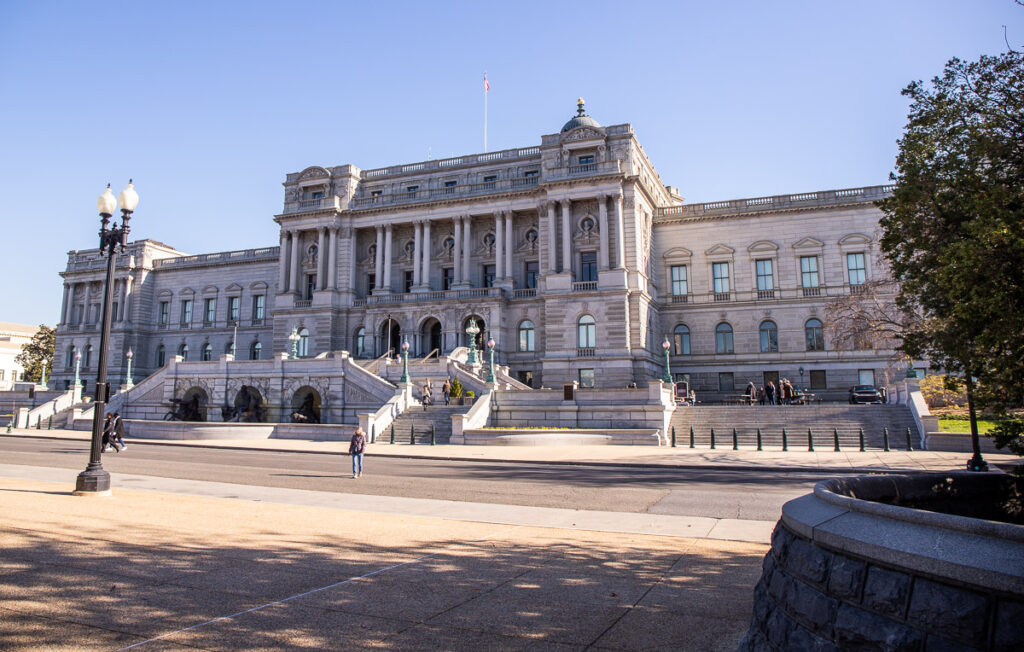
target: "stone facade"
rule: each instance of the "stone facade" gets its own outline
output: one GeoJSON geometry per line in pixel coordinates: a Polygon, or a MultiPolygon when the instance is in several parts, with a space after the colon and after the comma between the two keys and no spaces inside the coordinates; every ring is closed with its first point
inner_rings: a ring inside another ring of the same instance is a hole
{"type": "MultiPolygon", "coordinates": [[[[366,170],[350,165],[308,168],[285,178],[279,247],[191,256],[149,239],[132,243],[117,264],[111,382],[124,381],[129,346],[135,355],[133,377],[142,378],[178,353],[188,360],[217,359],[236,342],[238,360],[289,350],[291,331],[301,334],[300,355],[347,349],[356,358],[379,357],[408,338],[413,356],[449,352],[469,341],[464,329],[471,317],[497,345],[497,359],[516,377],[537,387],[573,382],[619,388],[663,376],[662,342],[684,325],[690,335],[672,351],[672,370],[688,377],[706,401],[724,397],[752,379],[759,384],[777,374],[839,399],[859,378],[883,374],[893,351],[836,352],[824,328],[823,350],[807,351],[806,324],[824,318],[825,301],[845,294],[874,273],[879,212],[872,204],[889,190],[877,187],[691,205],[662,182],[628,123],[603,128],[580,109],[560,133],[542,136],[539,146],[366,170]],[[762,353],[760,329],[769,320],[778,330],[762,353]],[[730,326],[729,346],[716,347],[722,323],[730,326]],[[813,258],[814,275],[800,268],[813,258]]],[[[54,387],[73,380],[74,352],[98,347],[103,261],[91,250],[71,252],[66,268],[54,387]]],[[[83,353],[83,380],[93,375],[96,355],[83,353]]]]}

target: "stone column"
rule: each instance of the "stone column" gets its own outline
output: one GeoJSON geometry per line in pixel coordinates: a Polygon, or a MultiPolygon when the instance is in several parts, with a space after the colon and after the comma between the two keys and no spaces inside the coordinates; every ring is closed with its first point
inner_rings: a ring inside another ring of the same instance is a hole
{"type": "Polygon", "coordinates": [[[121,317],[122,321],[126,321],[130,320],[130,305],[133,295],[133,287],[134,277],[130,272],[125,279],[125,289],[124,300],[122,306],[122,313],[121,317]]]}
{"type": "Polygon", "coordinates": [[[328,252],[326,238],[326,230],[320,226],[317,230],[318,234],[317,264],[316,268],[317,272],[316,289],[323,289],[325,285],[326,273],[326,262],[328,258],[328,252]]]}
{"type": "Polygon", "coordinates": [[[431,260],[431,224],[430,220],[425,220],[423,226],[423,247],[421,256],[422,264],[421,283],[429,290],[431,286],[430,280],[431,260]]]}
{"type": "Polygon", "coordinates": [[[504,240],[506,261],[505,262],[505,277],[510,278],[514,276],[512,267],[513,239],[513,211],[508,211],[506,215],[505,224],[505,236],[504,240]]]}
{"type": "Polygon", "coordinates": [[[279,268],[278,293],[285,293],[288,289],[288,272],[289,264],[288,260],[289,256],[289,248],[288,243],[289,235],[287,231],[282,230],[280,237],[279,264],[279,268]]]}
{"type": "Polygon", "coordinates": [[[83,305],[82,324],[89,324],[90,312],[91,290],[91,282],[87,281],[86,280],[85,284],[84,303],[83,305]]]}
{"type": "Polygon", "coordinates": [[[616,268],[622,269],[626,268],[625,261],[624,220],[622,208],[622,196],[621,193],[613,196],[614,217],[616,228],[616,268]]]}
{"type": "Polygon", "coordinates": [[[325,289],[336,290],[337,268],[338,227],[329,227],[328,231],[329,235],[329,252],[327,268],[327,277],[324,284],[325,289]]]}
{"type": "Polygon", "coordinates": [[[453,278],[453,286],[461,282],[462,278],[462,221],[461,216],[453,217],[454,229],[454,236],[453,257],[454,261],[453,278]]]}
{"type": "Polygon", "coordinates": [[[462,282],[471,285],[470,265],[472,249],[471,246],[471,216],[463,215],[464,224],[463,231],[464,241],[462,282]]]}
{"type": "Polygon", "coordinates": [[[291,233],[291,243],[290,276],[289,289],[292,294],[300,294],[301,290],[300,288],[301,284],[299,280],[299,245],[300,239],[298,230],[291,233]]]}
{"type": "Polygon", "coordinates": [[[557,264],[557,249],[556,226],[556,213],[555,202],[551,201],[547,202],[547,219],[548,243],[548,271],[552,274],[557,273],[558,269],[557,264]]]}
{"type": "Polygon", "coordinates": [[[392,257],[393,228],[391,224],[385,226],[384,261],[384,288],[386,292],[391,292],[391,287],[392,257]]]}
{"type": "Polygon", "coordinates": [[[69,322],[69,308],[71,304],[71,297],[73,297],[73,293],[71,291],[71,285],[65,282],[63,285],[64,289],[63,301],[61,309],[61,322],[65,327],[69,322]]]}
{"type": "Polygon", "coordinates": [[[562,272],[571,274],[572,270],[571,245],[572,235],[570,224],[571,212],[571,200],[561,200],[562,216],[562,272]]]}
{"type": "Polygon", "coordinates": [[[383,226],[379,225],[376,228],[376,244],[375,267],[375,292],[380,292],[384,286],[384,257],[385,247],[383,226]]]}
{"type": "Polygon", "coordinates": [[[353,227],[350,231],[350,257],[348,269],[349,269],[349,275],[347,287],[350,291],[355,292],[357,285],[357,278],[356,280],[357,270],[358,242],[358,231],[353,227]]]}
{"type": "Polygon", "coordinates": [[[421,263],[422,245],[422,221],[415,221],[413,225],[414,229],[413,269],[413,287],[421,286],[421,275],[422,267],[421,263]]]}
{"type": "Polygon", "coordinates": [[[495,279],[499,279],[504,278],[504,248],[503,244],[504,236],[504,213],[500,211],[495,213],[495,279]]]}
{"type": "Polygon", "coordinates": [[[606,194],[598,197],[599,209],[599,239],[600,243],[599,256],[599,270],[609,270],[609,234],[608,227],[607,198],[606,194]]]}

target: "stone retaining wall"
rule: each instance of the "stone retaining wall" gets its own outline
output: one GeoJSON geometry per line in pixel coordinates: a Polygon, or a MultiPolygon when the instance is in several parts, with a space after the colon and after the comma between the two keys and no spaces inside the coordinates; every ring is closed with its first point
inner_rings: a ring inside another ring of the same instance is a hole
{"type": "MultiPolygon", "coordinates": [[[[753,620],[740,650],[997,650],[1024,649],[1024,527],[875,503],[844,496],[845,501],[822,500],[828,483],[820,483],[813,494],[787,503],[772,538],[772,546],[763,563],[763,574],[755,589],[753,620]],[[862,511],[856,503],[867,503],[871,508],[862,511]]],[[[933,474],[936,483],[958,474],[933,474]]],[[[872,493],[862,484],[852,494],[872,493]]],[[[864,478],[860,479],[893,483],[891,478],[864,478]]]]}

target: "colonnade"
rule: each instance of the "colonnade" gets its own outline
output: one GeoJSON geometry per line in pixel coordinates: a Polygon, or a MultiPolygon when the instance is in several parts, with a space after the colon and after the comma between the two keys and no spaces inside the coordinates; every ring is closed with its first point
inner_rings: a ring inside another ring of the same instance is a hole
{"type": "MultiPolygon", "coordinates": [[[[300,249],[301,239],[301,230],[281,230],[278,291],[282,293],[301,294],[302,288],[300,263],[302,256],[300,249]]],[[[336,275],[338,252],[339,227],[317,227],[317,264],[315,270],[317,280],[316,289],[336,290],[336,275]]]]}
{"type": "MultiPolygon", "coordinates": [[[[61,313],[61,322],[64,326],[98,323],[100,319],[100,308],[103,299],[101,287],[94,297],[91,284],[98,281],[80,281],[78,282],[65,282],[61,313]],[[75,302],[76,288],[83,287],[84,298],[81,303],[75,302]],[[77,320],[73,309],[77,304],[82,306],[82,311],[77,320]],[[92,305],[97,306],[95,321],[90,321],[92,305]]],[[[129,273],[122,277],[115,277],[114,283],[113,301],[116,305],[116,311],[111,314],[111,321],[116,323],[125,321],[129,318],[134,285],[134,276],[129,273]]]]}

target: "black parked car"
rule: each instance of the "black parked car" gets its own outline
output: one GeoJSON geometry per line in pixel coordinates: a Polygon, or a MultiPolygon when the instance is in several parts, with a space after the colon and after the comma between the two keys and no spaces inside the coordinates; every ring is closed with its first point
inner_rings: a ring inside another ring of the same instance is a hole
{"type": "Polygon", "coordinates": [[[866,403],[875,403],[882,404],[884,400],[882,392],[873,386],[869,385],[857,385],[850,388],[849,393],[849,404],[866,403]]]}

